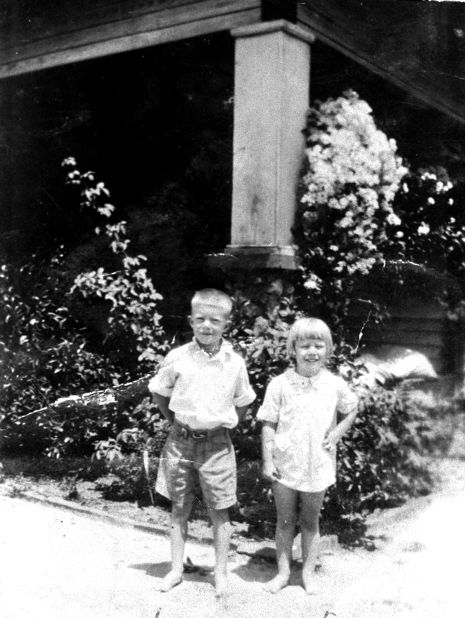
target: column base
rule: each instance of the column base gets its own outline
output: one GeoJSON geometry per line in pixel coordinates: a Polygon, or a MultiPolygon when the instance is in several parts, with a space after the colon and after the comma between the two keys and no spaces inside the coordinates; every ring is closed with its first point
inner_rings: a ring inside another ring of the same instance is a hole
{"type": "Polygon", "coordinates": [[[237,269],[246,270],[263,269],[296,270],[298,267],[298,259],[295,253],[294,247],[290,245],[282,246],[252,246],[228,245],[225,249],[224,253],[208,254],[208,263],[210,267],[224,270],[237,269]]]}

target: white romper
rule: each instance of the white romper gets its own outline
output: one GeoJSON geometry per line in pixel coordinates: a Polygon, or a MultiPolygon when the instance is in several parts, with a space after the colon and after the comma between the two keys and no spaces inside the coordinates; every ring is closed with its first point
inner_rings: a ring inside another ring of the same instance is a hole
{"type": "Polygon", "coordinates": [[[343,379],[324,369],[314,377],[301,376],[293,369],[288,369],[282,374],[272,379],[267,388],[263,404],[256,415],[259,420],[277,424],[273,452],[273,460],[280,475],[279,481],[290,488],[306,492],[320,492],[336,482],[336,453],[325,450],[322,445],[325,435],[336,426],[338,411],[345,415],[352,412],[357,404],[357,398],[343,379]]]}

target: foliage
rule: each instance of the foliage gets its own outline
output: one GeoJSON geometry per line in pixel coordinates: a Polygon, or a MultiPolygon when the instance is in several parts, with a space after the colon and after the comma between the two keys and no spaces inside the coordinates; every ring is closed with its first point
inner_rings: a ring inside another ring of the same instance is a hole
{"type": "Polygon", "coordinates": [[[350,90],[337,99],[319,103],[310,110],[306,131],[307,141],[305,168],[301,183],[301,191],[296,231],[303,278],[303,308],[309,313],[323,317],[341,337],[355,285],[361,277],[366,277],[375,266],[383,262],[384,256],[380,247],[387,237],[387,231],[398,226],[400,222],[392,207],[393,197],[406,170],[397,155],[395,142],[377,129],[369,106],[350,90]]]}
{"type": "Polygon", "coordinates": [[[239,456],[256,460],[260,448],[259,443],[260,424],[255,417],[255,413],[264,395],[266,387],[270,379],[282,372],[288,363],[286,348],[286,337],[290,325],[298,315],[292,295],[292,284],[283,289],[281,280],[265,280],[258,277],[247,284],[236,282],[233,292],[234,296],[234,308],[227,337],[231,339],[237,352],[244,357],[251,383],[257,395],[257,399],[250,409],[245,419],[233,432],[233,442],[239,456]]]}
{"type": "Polygon", "coordinates": [[[3,385],[0,395],[0,419],[2,426],[2,449],[7,450],[24,450],[36,453],[46,449],[49,454],[58,455],[89,446],[105,425],[111,426],[111,420],[74,418],[60,418],[46,411],[39,414],[29,416],[30,411],[46,406],[49,401],[78,392],[118,382],[123,376],[107,358],[90,349],[84,329],[72,319],[68,307],[59,302],[63,287],[63,254],[53,257],[50,264],[43,264],[39,260],[18,269],[4,265],[0,270],[0,321],[2,336],[0,343],[0,367],[3,385]]]}
{"type": "Polygon", "coordinates": [[[147,396],[143,401],[132,410],[128,424],[120,432],[116,434],[116,438],[112,438],[98,442],[95,447],[94,458],[103,459],[110,463],[132,454],[141,455],[145,449],[154,457],[159,456],[168,432],[167,422],[147,396]]]}
{"type": "MultiPolygon", "coordinates": [[[[157,306],[162,297],[155,289],[146,269],[141,267],[146,258],[142,255],[133,256],[128,253],[129,239],[127,233],[127,225],[124,220],[114,223],[107,223],[102,229],[99,225],[95,229],[96,234],[104,233],[109,240],[110,249],[119,262],[117,270],[109,273],[102,267],[78,275],[75,279],[70,293],[77,292],[87,299],[103,299],[108,302],[108,331],[106,337],[110,341],[115,353],[123,357],[137,353],[138,370],[141,374],[152,368],[153,364],[161,360],[160,352],[167,348],[160,340],[163,334],[163,330],[160,324],[161,316],[157,310],[157,306]]],[[[116,208],[107,201],[111,195],[102,182],[97,182],[94,172],[80,173],[73,158],[68,158],[62,163],[67,170],[67,182],[79,188],[81,208],[88,209],[106,218],[110,218],[116,208]]]]}
{"type": "MultiPolygon", "coordinates": [[[[450,180],[446,170],[442,168],[430,168],[408,173],[404,178],[395,199],[394,207],[401,221],[395,233],[391,230],[383,247],[386,257],[398,264],[432,270],[451,279],[438,291],[439,299],[446,302],[453,320],[454,305],[460,304],[465,294],[463,283],[465,272],[465,218],[463,211],[460,187],[450,180]]],[[[403,284],[405,268],[398,270],[399,284],[403,284]]],[[[461,312],[458,306],[457,318],[461,312]]]]}
{"type": "Polygon", "coordinates": [[[398,391],[382,388],[378,388],[364,393],[361,399],[358,415],[349,435],[343,438],[340,445],[337,471],[338,485],[337,491],[342,512],[356,512],[371,511],[378,507],[395,506],[402,503],[408,496],[426,493],[430,489],[431,481],[423,455],[428,451],[425,447],[432,430],[432,424],[426,412],[409,400],[408,395],[398,391]]]}
{"type": "Polygon", "coordinates": [[[152,489],[155,482],[159,456],[168,433],[167,423],[151,400],[147,397],[134,409],[131,415],[129,425],[117,434],[115,438],[109,438],[96,443],[93,459],[99,461],[104,461],[112,475],[99,483],[98,487],[106,498],[114,500],[136,500],[140,503],[147,503],[148,498],[153,501],[152,489]]]}
{"type": "MultiPolygon", "coordinates": [[[[112,273],[102,268],[76,276],[69,293],[70,282],[66,270],[66,259],[63,247],[51,260],[37,259],[18,268],[4,264],[0,270],[0,325],[2,333],[0,344],[0,364],[4,384],[0,397],[0,409],[2,428],[2,449],[11,451],[46,452],[52,456],[91,451],[93,443],[116,435],[131,424],[131,405],[122,410],[111,406],[89,412],[78,409],[61,413],[46,406],[58,398],[119,384],[153,369],[166,345],[161,339],[163,333],[156,305],[161,298],[141,264],[145,256],[131,256],[127,250],[129,242],[124,221],[104,225],[103,232],[120,267],[112,273]],[[86,300],[94,297],[105,299],[108,310],[108,330],[105,342],[99,342],[78,318],[69,296],[78,291],[86,300]]],[[[73,158],[63,162],[68,171],[68,182],[78,190],[81,209],[88,210],[91,216],[98,219],[111,217],[115,209],[108,201],[109,193],[102,183],[97,182],[92,172],[80,173],[73,158]]]]}

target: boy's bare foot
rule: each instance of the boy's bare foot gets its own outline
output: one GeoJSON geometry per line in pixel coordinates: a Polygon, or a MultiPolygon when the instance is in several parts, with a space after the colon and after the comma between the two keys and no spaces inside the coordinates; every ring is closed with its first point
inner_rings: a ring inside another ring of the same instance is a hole
{"type": "Polygon", "coordinates": [[[280,574],[278,573],[275,577],[264,585],[264,590],[273,594],[276,594],[280,590],[288,585],[289,581],[289,575],[280,574]]]}
{"type": "Polygon", "coordinates": [[[162,580],[158,589],[161,592],[166,592],[170,590],[181,583],[183,579],[182,574],[174,571],[170,571],[162,580]]]}
{"type": "Polygon", "coordinates": [[[228,587],[227,574],[215,572],[215,595],[217,598],[224,597],[227,591],[228,587]]]}

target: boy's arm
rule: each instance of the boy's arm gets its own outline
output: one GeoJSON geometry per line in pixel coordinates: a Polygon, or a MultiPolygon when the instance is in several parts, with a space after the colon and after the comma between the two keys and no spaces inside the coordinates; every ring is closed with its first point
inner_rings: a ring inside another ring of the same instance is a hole
{"type": "Polygon", "coordinates": [[[161,395],[153,391],[152,396],[153,400],[162,414],[171,426],[172,422],[173,424],[174,418],[174,413],[169,408],[169,404],[170,398],[161,395]]]}
{"type": "Polygon", "coordinates": [[[271,481],[275,481],[279,479],[280,475],[273,462],[272,456],[277,423],[273,423],[265,420],[263,423],[261,436],[262,440],[262,474],[265,479],[271,481]]]}

